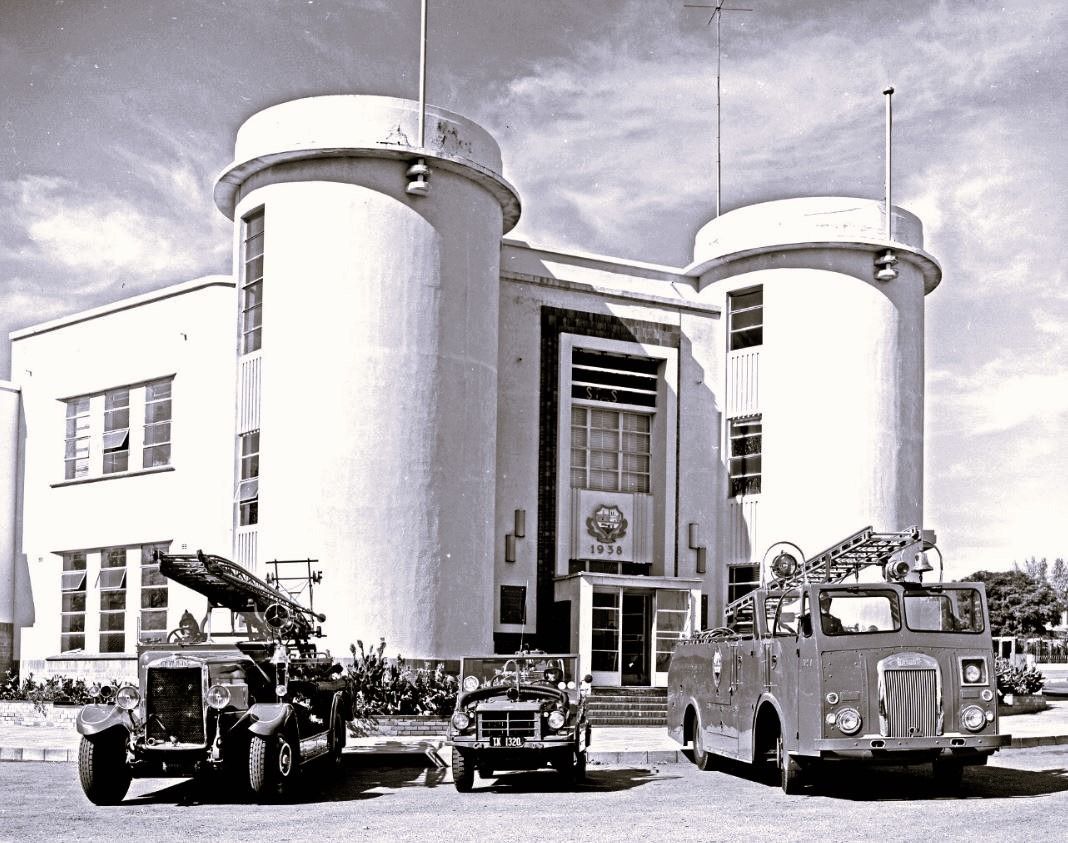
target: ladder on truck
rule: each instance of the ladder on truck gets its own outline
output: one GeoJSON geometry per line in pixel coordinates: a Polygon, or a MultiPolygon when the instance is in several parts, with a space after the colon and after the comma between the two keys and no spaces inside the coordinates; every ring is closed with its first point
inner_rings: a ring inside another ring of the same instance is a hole
{"type": "Polygon", "coordinates": [[[292,613],[293,633],[294,638],[307,638],[319,634],[311,622],[325,620],[325,615],[319,614],[299,603],[284,591],[263,581],[240,566],[224,558],[199,551],[195,554],[168,554],[157,551],[161,574],[205,596],[213,607],[229,609],[234,612],[252,612],[262,616],[273,605],[280,604],[292,613]]]}
{"type": "MultiPolygon", "coordinates": [[[[923,531],[917,526],[893,533],[876,533],[869,525],[825,550],[807,559],[800,560],[797,570],[787,576],[770,580],[767,587],[783,590],[798,587],[810,582],[838,583],[850,576],[859,576],[860,571],[875,565],[885,566],[892,556],[908,546],[923,542],[925,547],[930,545],[926,542],[923,531]]],[[[750,592],[729,603],[724,610],[727,626],[734,628],[753,624],[756,596],[755,592],[750,592]]]]}

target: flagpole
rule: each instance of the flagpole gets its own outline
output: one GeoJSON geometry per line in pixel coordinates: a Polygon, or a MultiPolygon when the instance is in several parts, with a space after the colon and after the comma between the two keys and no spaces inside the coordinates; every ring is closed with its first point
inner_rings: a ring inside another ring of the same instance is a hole
{"type": "Polygon", "coordinates": [[[428,0],[421,0],[420,49],[419,71],[420,75],[419,86],[419,108],[418,145],[421,150],[425,145],[426,82],[426,64],[428,0]]]}

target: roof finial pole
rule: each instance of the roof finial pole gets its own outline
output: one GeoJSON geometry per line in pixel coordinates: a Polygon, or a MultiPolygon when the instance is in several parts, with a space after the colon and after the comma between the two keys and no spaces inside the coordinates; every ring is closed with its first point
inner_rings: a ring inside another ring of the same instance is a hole
{"type": "Polygon", "coordinates": [[[419,113],[418,136],[419,148],[422,149],[425,145],[426,83],[426,65],[427,31],[428,0],[421,0],[420,47],[419,72],[420,76],[419,87],[419,113]]]}
{"type": "Polygon", "coordinates": [[[892,203],[891,186],[892,164],[892,96],[895,89],[891,86],[887,86],[882,92],[886,96],[885,107],[885,166],[884,189],[886,239],[889,244],[892,240],[892,203]]]}

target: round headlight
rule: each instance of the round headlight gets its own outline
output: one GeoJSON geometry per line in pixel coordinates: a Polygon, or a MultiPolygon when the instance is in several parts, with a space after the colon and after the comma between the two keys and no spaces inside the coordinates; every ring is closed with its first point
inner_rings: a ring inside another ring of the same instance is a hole
{"type": "Polygon", "coordinates": [[[842,709],[837,713],[835,721],[836,728],[843,733],[849,735],[854,734],[860,730],[862,723],[862,719],[860,713],[856,709],[847,707],[842,709]]]}
{"type": "Polygon", "coordinates": [[[229,689],[221,685],[212,685],[208,690],[206,700],[209,707],[218,710],[224,709],[231,702],[231,695],[229,689]]]}
{"type": "Polygon", "coordinates": [[[470,717],[466,712],[458,710],[452,714],[451,722],[454,728],[459,731],[467,729],[470,724],[470,717]]]}
{"type": "Polygon", "coordinates": [[[972,705],[962,710],[961,715],[961,722],[965,729],[975,732],[981,730],[986,725],[986,716],[984,712],[980,707],[972,705]]]}
{"type": "Polygon", "coordinates": [[[554,710],[548,715],[547,722],[548,725],[551,729],[558,730],[565,724],[566,720],[565,715],[560,710],[554,710]]]}
{"type": "Polygon", "coordinates": [[[464,691],[469,692],[476,690],[479,686],[479,681],[477,677],[473,675],[469,675],[464,678],[463,683],[463,687],[464,691]]]}
{"type": "Polygon", "coordinates": [[[826,701],[829,705],[836,705],[839,701],[839,697],[838,693],[834,692],[828,692],[825,697],[826,701]]]}
{"type": "Polygon", "coordinates": [[[140,701],[140,694],[136,687],[129,685],[125,685],[118,689],[115,695],[114,702],[116,706],[125,710],[131,710],[137,707],[140,701]]]}
{"type": "Polygon", "coordinates": [[[972,684],[980,682],[982,677],[982,671],[980,665],[973,662],[965,665],[963,671],[964,681],[972,684]]]}
{"type": "Polygon", "coordinates": [[[984,688],[980,694],[981,699],[986,702],[989,702],[993,700],[993,691],[988,688],[984,688]]]}

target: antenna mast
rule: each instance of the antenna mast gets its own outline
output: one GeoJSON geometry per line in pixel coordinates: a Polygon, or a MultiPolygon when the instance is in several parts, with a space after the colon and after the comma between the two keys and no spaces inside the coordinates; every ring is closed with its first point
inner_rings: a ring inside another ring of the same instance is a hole
{"type": "Polygon", "coordinates": [[[683,4],[687,8],[704,8],[713,10],[708,25],[715,21],[716,25],[716,126],[715,149],[716,179],[716,216],[720,216],[721,208],[721,185],[722,181],[721,150],[721,27],[722,13],[726,11],[752,11],[752,9],[736,7],[727,7],[723,5],[724,0],[720,0],[716,5],[702,4],[683,4]]]}
{"type": "Polygon", "coordinates": [[[419,146],[421,150],[425,145],[425,123],[426,101],[426,59],[427,37],[427,11],[428,0],[421,0],[420,43],[420,61],[419,71],[420,75],[419,90],[419,121],[418,126],[419,146]]]}

